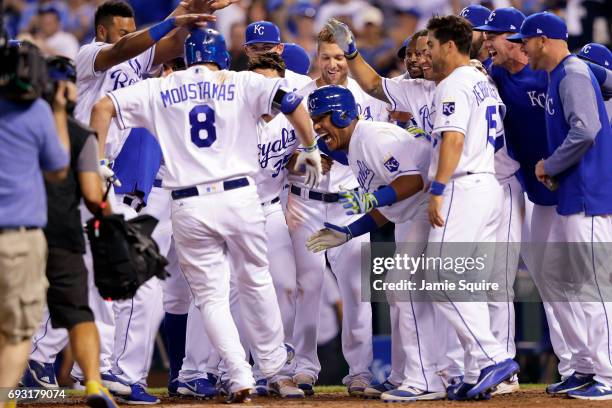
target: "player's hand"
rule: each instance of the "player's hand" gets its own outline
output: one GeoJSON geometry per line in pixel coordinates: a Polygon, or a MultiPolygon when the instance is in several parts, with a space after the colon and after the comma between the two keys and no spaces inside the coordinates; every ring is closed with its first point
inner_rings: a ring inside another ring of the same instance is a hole
{"type": "Polygon", "coordinates": [[[388,110],[389,115],[390,119],[395,121],[400,122],[406,123],[413,119],[413,115],[409,112],[395,111],[388,110]]]}
{"type": "Polygon", "coordinates": [[[441,214],[441,209],[443,200],[443,196],[430,195],[429,207],[428,208],[429,220],[432,227],[443,227],[445,222],[441,214]]]}
{"type": "Polygon", "coordinates": [[[107,159],[102,159],[98,168],[98,172],[100,176],[104,182],[110,181],[114,186],[121,187],[121,182],[116,176],[114,172],[111,168],[111,162],[107,159]]]}
{"type": "Polygon", "coordinates": [[[346,213],[347,215],[362,214],[368,213],[378,205],[377,199],[372,193],[366,192],[360,188],[357,191],[353,190],[342,190],[342,186],[339,193],[340,197],[340,201],[345,209],[347,209],[346,213]]]}
{"type": "Polygon", "coordinates": [[[329,173],[333,165],[333,159],[325,155],[321,155],[322,163],[322,174],[325,175],[329,173]]]}
{"type": "Polygon", "coordinates": [[[306,148],[299,153],[296,160],[295,167],[305,173],[305,185],[311,188],[315,187],[319,182],[322,175],[322,161],[320,153],[315,142],[313,146],[306,148]]]}
{"type": "Polygon", "coordinates": [[[544,161],[543,159],[539,161],[538,161],[535,167],[535,174],[538,180],[543,183],[546,183],[546,178],[550,177],[546,174],[546,172],[544,168],[544,161]]]}
{"type": "Polygon", "coordinates": [[[76,101],[76,96],[77,92],[75,83],[68,81],[59,80],[52,104],[53,111],[58,111],[65,110],[68,103],[76,101]]]}
{"type": "Polygon", "coordinates": [[[216,16],[208,14],[184,14],[186,15],[176,16],[175,18],[174,25],[177,27],[193,28],[194,27],[202,27],[206,26],[208,21],[216,21],[216,16]]]}
{"type": "Polygon", "coordinates": [[[356,47],[355,38],[353,34],[347,25],[343,23],[338,20],[332,18],[327,21],[326,26],[332,33],[334,38],[334,42],[343,50],[344,54],[347,58],[353,58],[358,52],[356,47]]]}
{"type": "Polygon", "coordinates": [[[180,3],[182,7],[190,13],[210,13],[223,8],[227,7],[232,4],[239,2],[241,0],[185,0],[180,3]]]}
{"type": "Polygon", "coordinates": [[[350,231],[347,226],[339,226],[325,222],[324,224],[325,228],[318,231],[309,237],[306,244],[308,250],[315,253],[324,251],[328,249],[342,245],[352,238],[350,231]]]}

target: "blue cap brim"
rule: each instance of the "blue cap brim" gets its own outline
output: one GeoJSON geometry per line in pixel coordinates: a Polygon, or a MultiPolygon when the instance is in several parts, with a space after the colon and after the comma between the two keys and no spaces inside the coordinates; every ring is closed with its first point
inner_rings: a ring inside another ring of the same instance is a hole
{"type": "Polygon", "coordinates": [[[269,44],[280,44],[281,42],[274,41],[258,40],[250,40],[252,41],[245,42],[244,45],[260,44],[264,43],[269,44]]]}
{"type": "Polygon", "coordinates": [[[493,26],[489,25],[480,25],[482,26],[473,27],[473,30],[475,31],[479,31],[498,32],[509,32],[506,30],[504,30],[498,27],[493,26]]]}
{"type": "Polygon", "coordinates": [[[506,40],[516,43],[521,43],[524,38],[529,38],[529,36],[526,36],[520,33],[518,33],[507,37],[506,40]]]}

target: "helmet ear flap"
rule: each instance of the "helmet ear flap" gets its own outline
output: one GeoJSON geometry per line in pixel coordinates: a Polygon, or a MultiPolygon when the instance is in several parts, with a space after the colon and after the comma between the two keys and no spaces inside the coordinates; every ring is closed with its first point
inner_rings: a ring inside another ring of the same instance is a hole
{"type": "Polygon", "coordinates": [[[343,128],[347,127],[350,123],[351,119],[349,114],[345,111],[339,111],[335,110],[331,112],[331,120],[334,125],[339,128],[343,128]]]}

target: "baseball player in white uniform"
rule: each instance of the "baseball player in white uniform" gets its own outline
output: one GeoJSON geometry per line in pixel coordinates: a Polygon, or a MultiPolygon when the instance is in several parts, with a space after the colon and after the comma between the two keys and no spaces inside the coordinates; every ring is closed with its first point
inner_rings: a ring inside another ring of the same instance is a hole
{"type": "Polygon", "coordinates": [[[238,73],[218,69],[226,64],[229,58],[223,38],[215,30],[193,30],[185,43],[187,70],[175,73],[166,78],[143,81],[130,88],[114,91],[95,105],[90,122],[104,142],[112,117],[116,116],[120,128],[140,126],[149,128],[159,141],[166,163],[168,173],[163,181],[163,187],[172,190],[172,225],[180,264],[203,318],[207,334],[227,366],[230,379],[228,402],[244,401],[255,383],[229,309],[229,255],[235,259],[241,314],[247,328],[252,351],[264,375],[271,377],[285,365],[288,355],[283,339],[284,333],[274,289],[268,268],[264,229],[264,218],[252,177],[256,170],[257,139],[249,131],[263,114],[270,114],[274,106],[287,115],[305,147],[298,158],[298,164],[306,167],[308,183],[316,184],[321,172],[320,156],[310,133],[309,122],[299,96],[281,89],[282,80],[267,79],[254,73],[238,73]]]}
{"type": "MultiPolygon", "coordinates": [[[[316,332],[321,291],[325,266],[325,253],[313,254],[305,248],[306,241],[325,221],[343,225],[351,222],[355,217],[346,215],[342,208],[335,205],[339,199],[338,192],[343,188],[350,189],[357,188],[358,184],[349,167],[335,163],[329,172],[322,180],[317,190],[310,190],[301,179],[290,175],[291,186],[288,199],[286,217],[296,257],[298,292],[294,336],[296,352],[296,374],[293,379],[309,396],[314,393],[313,385],[321,368],[316,353],[316,332]]],[[[351,395],[361,395],[370,382],[371,375],[369,368],[372,358],[371,305],[361,300],[360,258],[362,242],[367,242],[370,234],[365,234],[338,248],[331,248],[326,254],[332,270],[336,276],[343,301],[342,341],[344,356],[349,366],[349,373],[343,380],[351,395]]],[[[366,95],[353,80],[347,77],[348,71],[342,52],[334,42],[331,32],[324,30],[319,34],[317,59],[322,72],[320,77],[298,92],[305,96],[322,85],[337,84],[345,85],[354,95],[360,114],[367,120],[386,120],[388,116],[385,104],[366,95]]]]}
{"type": "MultiPolygon", "coordinates": [[[[433,17],[428,24],[428,44],[432,59],[432,67],[438,83],[434,97],[434,152],[429,170],[430,188],[429,216],[431,227],[427,256],[450,256],[451,246],[442,246],[446,242],[474,243],[471,254],[483,254],[490,245],[482,244],[494,242],[499,223],[497,219],[502,196],[500,186],[495,178],[494,153],[495,141],[503,126],[502,121],[505,108],[495,88],[483,74],[468,64],[471,38],[471,26],[459,16],[433,17]]],[[[508,379],[518,372],[519,368],[492,333],[489,319],[487,303],[482,301],[456,302],[449,295],[447,291],[442,291],[443,299],[434,304],[455,328],[465,351],[465,370],[463,382],[449,393],[449,397],[456,399],[471,399],[490,392],[500,383],[508,379]]]]}
{"type": "MultiPolygon", "coordinates": [[[[427,215],[427,194],[422,190],[427,178],[431,148],[431,144],[423,133],[414,135],[392,124],[356,120],[355,104],[349,91],[340,86],[327,86],[314,91],[309,98],[309,109],[314,122],[315,130],[321,135],[332,150],[348,150],[350,167],[360,183],[361,191],[341,193],[347,198],[350,211],[366,215],[345,227],[326,223],[326,228],[315,233],[307,242],[308,248],[316,252],[338,245],[374,229],[390,220],[396,223],[396,242],[409,245],[397,248],[397,252],[418,258],[425,248],[430,227],[427,215]]],[[[394,328],[393,347],[413,346],[410,352],[416,353],[418,357],[408,359],[402,367],[403,376],[400,388],[382,391],[381,398],[385,401],[407,401],[440,399],[446,396],[444,384],[436,372],[437,349],[430,344],[423,344],[422,331],[433,334],[435,325],[432,306],[430,302],[413,302],[411,294],[404,296],[387,292],[387,296],[391,299],[392,317],[398,317],[398,327],[394,328]]],[[[396,282],[410,277],[400,270],[394,270],[387,276],[387,281],[396,282]]]]}

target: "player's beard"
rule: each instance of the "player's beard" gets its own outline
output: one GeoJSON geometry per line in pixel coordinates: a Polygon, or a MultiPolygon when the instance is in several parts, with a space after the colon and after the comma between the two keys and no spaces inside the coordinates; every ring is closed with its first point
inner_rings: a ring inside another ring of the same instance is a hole
{"type": "Polygon", "coordinates": [[[481,37],[476,41],[471,44],[470,51],[470,59],[478,59],[481,50],[484,42],[484,40],[483,36],[479,36],[481,37]]]}

